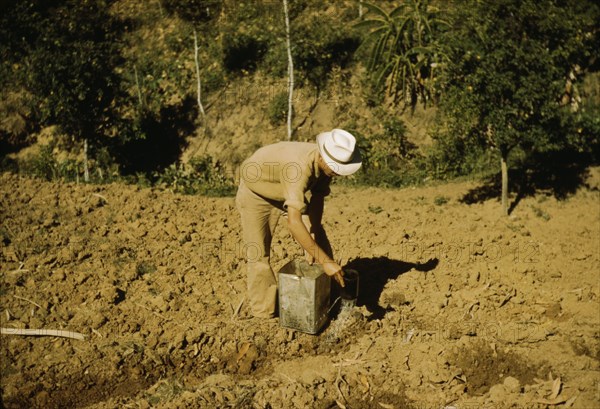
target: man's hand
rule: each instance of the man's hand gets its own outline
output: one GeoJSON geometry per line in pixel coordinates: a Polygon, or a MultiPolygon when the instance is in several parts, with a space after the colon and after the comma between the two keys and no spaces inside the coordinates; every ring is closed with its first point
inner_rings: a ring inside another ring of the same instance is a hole
{"type": "Polygon", "coordinates": [[[341,266],[337,263],[331,261],[323,264],[323,268],[326,274],[332,277],[339,283],[341,287],[345,287],[345,285],[343,277],[343,272],[341,266]]]}
{"type": "Polygon", "coordinates": [[[292,207],[288,207],[288,227],[293,236],[310,256],[306,258],[309,263],[311,258],[322,265],[326,274],[333,277],[343,288],[344,286],[343,273],[340,265],[329,258],[327,254],[315,241],[307,229],[302,220],[300,211],[292,207]]]}

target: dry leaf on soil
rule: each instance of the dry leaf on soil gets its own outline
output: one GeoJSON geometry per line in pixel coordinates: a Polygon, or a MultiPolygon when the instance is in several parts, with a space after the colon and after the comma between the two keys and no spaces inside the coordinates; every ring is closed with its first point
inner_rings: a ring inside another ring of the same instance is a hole
{"type": "Polygon", "coordinates": [[[365,393],[369,392],[370,388],[370,385],[367,378],[364,374],[362,374],[360,376],[360,380],[361,382],[364,386],[363,393],[365,393]]]}
{"type": "Polygon", "coordinates": [[[552,392],[550,396],[549,395],[549,400],[553,400],[557,398],[561,391],[562,387],[562,383],[560,377],[558,377],[553,381],[552,388],[552,392]]]}
{"type": "Polygon", "coordinates": [[[237,355],[236,361],[239,362],[248,351],[250,347],[250,343],[247,342],[243,344],[242,345],[237,355]]]}

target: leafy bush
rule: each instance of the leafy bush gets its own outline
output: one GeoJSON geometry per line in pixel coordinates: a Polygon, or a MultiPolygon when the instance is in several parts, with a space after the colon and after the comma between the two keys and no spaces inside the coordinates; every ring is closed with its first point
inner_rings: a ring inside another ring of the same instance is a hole
{"type": "Polygon", "coordinates": [[[141,110],[132,123],[133,129],[128,132],[134,136],[128,140],[115,142],[111,149],[112,155],[121,166],[122,174],[129,175],[141,172],[149,175],[155,172],[159,172],[177,161],[183,150],[187,145],[186,136],[192,134],[195,128],[195,119],[197,115],[197,105],[194,96],[188,96],[183,100],[171,106],[162,106],[157,113],[147,110],[141,110]]]}
{"type": "MultiPolygon", "coordinates": [[[[587,159],[588,162],[596,164],[600,163],[600,72],[595,72],[587,75],[584,79],[579,91],[580,95],[574,95],[581,99],[580,106],[576,105],[572,108],[578,108],[573,116],[569,134],[567,135],[568,143],[578,154],[587,159]]],[[[573,102],[577,103],[577,99],[573,102]]]]}
{"type": "MultiPolygon", "coordinates": [[[[339,17],[326,14],[316,14],[309,17],[305,16],[301,19],[296,20],[292,19],[290,23],[291,29],[292,56],[297,80],[300,85],[307,82],[316,87],[323,88],[326,82],[329,73],[334,66],[345,68],[351,63],[355,52],[359,45],[360,41],[357,34],[342,27],[349,21],[342,21],[339,17]]],[[[261,66],[274,77],[281,77],[287,75],[287,49],[285,43],[285,35],[282,31],[278,31],[276,36],[270,38],[269,49],[261,66]]]]}
{"type": "Polygon", "coordinates": [[[221,64],[228,73],[241,73],[255,70],[263,59],[269,48],[278,35],[278,26],[282,24],[282,4],[275,2],[233,2],[229,5],[224,5],[219,22],[219,33],[221,53],[221,64]]]}
{"type": "Polygon", "coordinates": [[[64,1],[60,6],[54,9],[38,22],[40,26],[33,28],[38,38],[30,55],[31,72],[30,85],[38,93],[44,122],[58,124],[63,132],[74,136],[78,140],[87,138],[93,141],[98,140],[103,136],[103,131],[112,126],[113,120],[111,108],[118,91],[118,80],[113,71],[119,62],[118,37],[121,30],[119,23],[110,16],[102,1],[64,1]]]}
{"type": "MultiPolygon", "coordinates": [[[[56,141],[47,145],[41,145],[38,153],[32,156],[17,160],[10,163],[4,163],[2,170],[7,170],[15,173],[19,173],[43,179],[49,181],[56,181],[61,180],[69,182],[78,182],[84,180],[84,165],[82,160],[77,159],[70,157],[60,159],[55,155],[56,141]]],[[[90,178],[90,183],[107,183],[118,179],[117,167],[110,157],[107,156],[104,150],[99,153],[100,160],[93,160],[89,162],[90,178]]]]}
{"type": "Polygon", "coordinates": [[[256,38],[247,35],[236,33],[225,33],[222,38],[223,58],[223,65],[225,69],[231,72],[247,71],[251,71],[255,70],[258,64],[266,53],[267,47],[266,43],[256,38]]]}
{"type": "Polygon", "coordinates": [[[134,117],[142,111],[149,112],[155,115],[159,113],[161,109],[178,104],[188,96],[195,96],[196,84],[193,49],[194,41],[192,25],[182,22],[177,25],[170,23],[155,23],[162,24],[163,35],[157,36],[148,33],[146,29],[138,31],[128,36],[127,41],[135,46],[136,53],[128,57],[122,68],[122,87],[127,91],[129,99],[122,101],[128,117],[134,117]],[[157,54],[164,56],[157,59],[157,54]]]}
{"type": "Polygon", "coordinates": [[[25,161],[22,166],[25,173],[49,181],[58,179],[58,164],[52,153],[52,147],[48,145],[40,147],[39,155],[34,156],[30,161],[25,161]]]}
{"type": "Polygon", "coordinates": [[[362,168],[350,178],[341,179],[344,183],[386,187],[398,187],[421,183],[425,177],[424,158],[419,154],[415,145],[410,142],[407,138],[405,125],[400,119],[393,117],[384,121],[384,129],[383,133],[367,137],[362,136],[359,132],[347,127],[352,133],[356,135],[363,160],[362,168]]]}
{"type": "MultiPolygon", "coordinates": [[[[27,111],[26,105],[35,106],[35,116],[26,120],[36,121],[38,126],[45,124],[57,124],[64,132],[73,136],[76,141],[86,137],[93,143],[100,142],[114,124],[114,99],[118,93],[118,80],[114,71],[120,60],[118,41],[123,26],[109,13],[105,3],[99,0],[82,2],[71,0],[48,2],[31,0],[6,2],[2,7],[0,24],[1,46],[0,81],[10,84],[9,88],[22,95],[20,90],[27,89],[27,97],[34,105],[28,103],[16,110],[24,118],[33,113],[27,111]]],[[[31,125],[25,124],[25,129],[31,129],[31,125]]]]}
{"type": "Polygon", "coordinates": [[[218,161],[214,161],[210,156],[192,158],[188,164],[173,164],[160,173],[155,173],[156,183],[177,193],[192,195],[199,194],[210,196],[230,196],[234,194],[236,189],[233,180],[226,175],[224,169],[218,161]]]}
{"type": "Polygon", "coordinates": [[[441,206],[448,203],[450,199],[446,196],[442,195],[439,195],[434,198],[434,204],[438,206],[441,206]]]}
{"type": "Polygon", "coordinates": [[[472,174],[476,174],[482,176],[487,176],[497,172],[499,157],[496,151],[490,149],[486,149],[484,145],[474,137],[460,136],[456,134],[447,133],[446,128],[434,130],[432,134],[434,144],[426,149],[425,164],[428,174],[437,179],[447,179],[472,174]]]}
{"type": "MultiPolygon", "coordinates": [[[[30,134],[35,131],[37,126],[35,119],[38,114],[32,94],[24,90],[16,91],[7,91],[12,87],[7,84],[6,91],[0,99],[0,118],[4,118],[0,121],[0,151],[10,152],[26,146],[31,140],[30,134]]],[[[17,88],[20,85],[16,84],[17,88]]]]}
{"type": "Polygon", "coordinates": [[[282,92],[277,94],[273,97],[269,103],[267,115],[271,124],[274,125],[278,125],[282,124],[286,121],[288,110],[288,92],[282,92]]]}
{"type": "Polygon", "coordinates": [[[177,14],[180,18],[197,24],[201,22],[205,22],[215,18],[218,16],[222,8],[222,1],[218,0],[161,0],[167,11],[177,14]]]}
{"type": "Polygon", "coordinates": [[[293,28],[292,34],[294,67],[298,69],[302,77],[306,78],[309,82],[318,87],[323,87],[328,74],[334,66],[345,68],[351,61],[354,53],[359,45],[358,36],[354,33],[340,29],[343,22],[319,15],[292,24],[293,28]]]}

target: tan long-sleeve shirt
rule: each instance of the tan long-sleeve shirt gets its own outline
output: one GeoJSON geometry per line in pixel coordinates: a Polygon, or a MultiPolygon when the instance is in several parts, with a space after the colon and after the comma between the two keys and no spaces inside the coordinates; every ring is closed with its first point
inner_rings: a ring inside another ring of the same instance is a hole
{"type": "Polygon", "coordinates": [[[303,213],[306,212],[308,201],[306,194],[325,196],[331,192],[329,187],[331,179],[321,171],[318,165],[319,152],[316,143],[300,142],[278,142],[259,149],[243,163],[240,169],[241,173],[241,179],[246,186],[255,193],[267,199],[282,203],[283,208],[293,207],[303,213]]]}

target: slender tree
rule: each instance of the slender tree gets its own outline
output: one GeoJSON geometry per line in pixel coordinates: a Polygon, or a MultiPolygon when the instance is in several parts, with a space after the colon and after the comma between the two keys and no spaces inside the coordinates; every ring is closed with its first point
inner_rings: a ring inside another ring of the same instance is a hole
{"type": "Polygon", "coordinates": [[[593,43],[597,37],[597,19],[600,14],[598,5],[589,0],[556,2],[551,0],[498,0],[473,3],[467,0],[457,2],[455,25],[447,40],[453,63],[448,71],[445,98],[441,108],[450,118],[448,130],[452,137],[473,140],[482,147],[494,149],[500,156],[502,213],[508,214],[509,162],[511,153],[519,151],[521,158],[567,148],[568,120],[572,113],[560,103],[569,77],[575,71],[584,70],[594,62],[593,43]]]}
{"type": "Polygon", "coordinates": [[[199,111],[201,115],[203,120],[205,119],[205,113],[203,105],[201,99],[201,78],[200,74],[199,55],[199,50],[197,34],[196,30],[194,28],[194,48],[195,62],[197,82],[197,100],[199,111]]]}
{"type": "Polygon", "coordinates": [[[291,140],[292,136],[292,127],[293,105],[294,77],[294,70],[292,54],[291,50],[290,27],[289,15],[288,10],[288,4],[287,0],[283,0],[284,13],[286,30],[286,39],[288,62],[288,103],[287,126],[287,130],[288,140],[291,140]]]}

